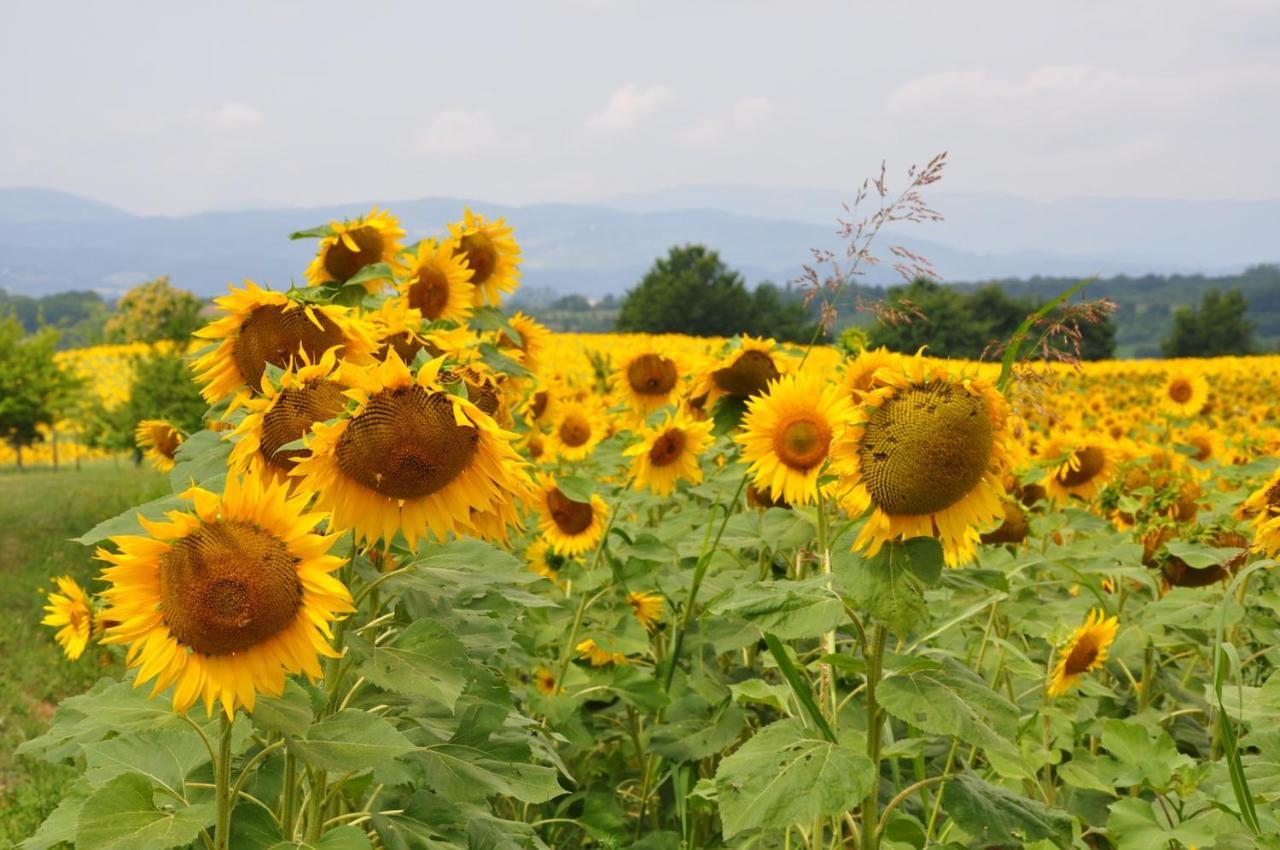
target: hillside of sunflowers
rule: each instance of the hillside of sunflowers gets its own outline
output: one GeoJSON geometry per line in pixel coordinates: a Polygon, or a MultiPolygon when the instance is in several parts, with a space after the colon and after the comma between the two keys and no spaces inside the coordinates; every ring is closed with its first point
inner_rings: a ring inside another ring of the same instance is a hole
{"type": "MultiPolygon", "coordinates": [[[[502,303],[520,284],[521,247],[507,223],[471,212],[412,245],[391,212],[377,210],[296,233],[317,249],[294,289],[235,283],[180,355],[207,408],[200,430],[150,418],[130,425],[163,493],[75,533],[96,564],[88,580],[48,573],[39,641],[53,642],[93,685],[61,700],[14,758],[60,777],[19,846],[26,848],[437,850],[532,848],[919,850],[923,848],[1280,848],[1280,591],[1272,567],[1280,545],[1280,357],[1072,364],[1024,360],[973,362],[769,339],[555,333],[502,303]]],[[[58,362],[106,412],[126,403],[145,344],[61,351],[58,362]]],[[[67,417],[26,450],[26,465],[77,464],[125,479],[133,459],[89,440],[87,423],[67,417]]]]}

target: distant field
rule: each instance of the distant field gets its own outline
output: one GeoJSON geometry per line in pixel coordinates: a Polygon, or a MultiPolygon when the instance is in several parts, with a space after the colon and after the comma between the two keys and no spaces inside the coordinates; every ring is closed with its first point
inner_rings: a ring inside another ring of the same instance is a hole
{"type": "Polygon", "coordinates": [[[0,472],[0,658],[4,659],[0,669],[0,847],[28,836],[63,794],[75,775],[74,770],[16,758],[12,752],[22,741],[44,730],[58,700],[86,689],[105,672],[99,652],[91,649],[74,664],[63,659],[48,629],[39,625],[44,600],[41,591],[50,586],[52,576],[69,574],[87,586],[94,571],[91,549],[69,541],[101,520],[163,493],[167,489],[160,473],[122,461],[93,461],[78,471],[68,467],[60,471],[0,472]]]}

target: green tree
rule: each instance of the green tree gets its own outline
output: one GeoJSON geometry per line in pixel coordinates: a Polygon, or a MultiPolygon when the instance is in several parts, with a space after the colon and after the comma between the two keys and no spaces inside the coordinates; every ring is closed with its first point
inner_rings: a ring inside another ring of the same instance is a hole
{"type": "Polygon", "coordinates": [[[790,289],[781,289],[769,282],[761,282],[752,293],[753,315],[746,330],[757,336],[766,336],[785,341],[807,342],[814,337],[815,323],[809,310],[799,295],[790,289]]]}
{"type": "Polygon", "coordinates": [[[203,303],[192,293],[171,287],[168,276],[164,276],[132,288],[118,301],[114,314],[107,320],[105,330],[108,341],[117,343],[138,342],[154,343],[163,340],[185,341],[201,324],[200,313],[203,303]]]}
{"type": "Polygon", "coordinates": [[[1255,326],[1245,317],[1250,305],[1239,288],[1233,288],[1224,293],[1215,288],[1204,294],[1199,309],[1183,306],[1174,311],[1171,333],[1161,342],[1162,353],[1167,357],[1206,357],[1248,354],[1254,352],[1253,332],[1255,326]]]}
{"type": "Polygon", "coordinates": [[[716,252],[698,244],[672,247],[667,256],[657,260],[638,285],[627,293],[616,323],[617,330],[625,332],[682,333],[697,336],[731,336],[751,329],[755,306],[741,276],[727,267],[716,252]]]}
{"type": "Polygon", "coordinates": [[[28,447],[41,438],[41,426],[52,427],[74,396],[77,380],[59,368],[54,357],[58,340],[58,330],[47,327],[33,334],[25,335],[22,325],[14,315],[0,317],[0,433],[14,450],[18,467],[22,466],[22,449],[28,447]]]}

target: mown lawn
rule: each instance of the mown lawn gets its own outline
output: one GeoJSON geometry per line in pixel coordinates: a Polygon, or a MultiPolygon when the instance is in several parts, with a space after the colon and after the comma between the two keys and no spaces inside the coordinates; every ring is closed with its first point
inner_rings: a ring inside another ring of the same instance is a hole
{"type": "Polygon", "coordinates": [[[43,591],[51,586],[51,576],[69,574],[86,586],[96,570],[91,548],[69,541],[102,520],[168,491],[164,477],[150,469],[125,460],[94,462],[80,470],[0,471],[0,848],[28,836],[61,797],[75,774],[72,770],[16,757],[13,750],[23,741],[43,731],[59,699],[86,689],[104,673],[102,654],[91,646],[77,662],[67,662],[54,642],[52,630],[39,624],[42,615],[43,591]]]}

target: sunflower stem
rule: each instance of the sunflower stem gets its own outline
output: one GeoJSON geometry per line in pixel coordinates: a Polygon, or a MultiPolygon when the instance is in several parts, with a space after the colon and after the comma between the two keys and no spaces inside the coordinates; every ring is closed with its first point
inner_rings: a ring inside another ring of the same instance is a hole
{"type": "Polygon", "coordinates": [[[215,780],[216,812],[214,839],[215,850],[229,850],[230,843],[230,818],[234,802],[230,785],[232,739],[231,735],[232,723],[225,711],[219,711],[219,733],[218,754],[214,764],[215,780]]]}
{"type": "Polygon", "coordinates": [[[871,785],[864,801],[861,814],[863,850],[878,850],[880,834],[879,827],[879,804],[881,761],[881,712],[877,702],[876,691],[882,672],[888,632],[884,626],[877,624],[874,629],[872,655],[866,659],[867,675],[866,701],[867,723],[867,754],[873,766],[871,785]]]}

